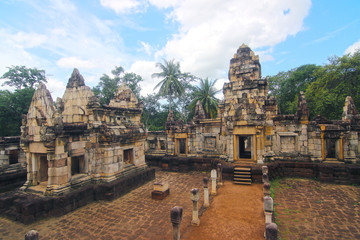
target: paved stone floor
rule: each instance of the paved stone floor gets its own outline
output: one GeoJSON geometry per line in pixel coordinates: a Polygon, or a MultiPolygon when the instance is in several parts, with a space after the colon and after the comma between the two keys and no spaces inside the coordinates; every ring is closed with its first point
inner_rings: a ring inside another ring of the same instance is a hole
{"type": "Polygon", "coordinates": [[[272,186],[275,190],[275,209],[277,215],[276,220],[280,233],[281,239],[360,239],[360,186],[355,186],[341,185],[321,183],[317,181],[305,179],[282,179],[272,183],[272,186]]]}

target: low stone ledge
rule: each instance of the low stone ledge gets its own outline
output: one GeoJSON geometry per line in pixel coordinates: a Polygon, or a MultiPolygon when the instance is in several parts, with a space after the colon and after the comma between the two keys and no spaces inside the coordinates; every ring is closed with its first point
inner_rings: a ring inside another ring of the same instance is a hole
{"type": "Polygon", "coordinates": [[[125,194],[151,180],[155,179],[155,169],[151,168],[148,168],[132,174],[110,183],[89,184],[78,189],[72,190],[70,193],[59,196],[40,196],[29,193],[17,191],[5,193],[0,195],[0,214],[5,216],[12,220],[21,222],[25,224],[29,224],[47,217],[58,217],[74,210],[94,201],[101,200],[112,200],[125,194]]]}

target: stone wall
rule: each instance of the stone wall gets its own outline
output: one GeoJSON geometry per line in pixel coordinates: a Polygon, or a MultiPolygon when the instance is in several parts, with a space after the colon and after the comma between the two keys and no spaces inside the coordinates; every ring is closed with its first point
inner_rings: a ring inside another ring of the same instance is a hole
{"type": "Polygon", "coordinates": [[[74,190],[61,196],[52,196],[42,197],[32,194],[27,194],[20,192],[9,192],[0,196],[0,212],[9,218],[15,221],[19,221],[25,224],[29,224],[48,217],[55,217],[63,215],[74,210],[94,201],[103,200],[111,200],[121,196],[129,192],[133,189],[155,178],[155,169],[148,169],[144,171],[135,172],[110,183],[92,184],[74,190]]]}

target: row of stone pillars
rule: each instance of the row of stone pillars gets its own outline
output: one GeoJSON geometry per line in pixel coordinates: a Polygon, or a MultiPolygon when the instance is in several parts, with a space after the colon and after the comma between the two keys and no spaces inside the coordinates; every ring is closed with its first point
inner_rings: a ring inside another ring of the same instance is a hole
{"type": "MultiPolygon", "coordinates": [[[[180,224],[182,219],[183,207],[176,206],[171,209],[170,216],[171,221],[173,226],[173,240],[180,240],[180,224]]],[[[192,219],[191,224],[196,226],[200,226],[199,212],[198,203],[200,196],[199,189],[195,188],[190,191],[190,199],[192,200],[193,204],[192,219]]],[[[211,172],[211,180],[212,184],[211,195],[217,195],[217,187],[223,185],[222,172],[222,165],[218,163],[216,171],[214,168],[211,172]]],[[[203,207],[208,208],[210,205],[208,184],[209,180],[206,176],[203,180],[204,196],[204,202],[203,207]]]]}
{"type": "Polygon", "coordinates": [[[273,200],[271,196],[271,186],[269,181],[268,172],[268,167],[263,165],[262,170],[262,174],[264,198],[264,204],[265,224],[265,231],[264,235],[266,239],[267,240],[277,240],[277,237],[278,231],[276,223],[273,222],[273,215],[274,209],[273,204],[273,200]]]}
{"type": "MultiPolygon", "coordinates": [[[[183,208],[178,206],[174,206],[171,210],[170,216],[173,227],[173,240],[180,240],[180,224],[182,220],[183,208]]],[[[192,200],[193,204],[192,219],[191,224],[196,226],[200,226],[199,212],[198,203],[200,196],[199,189],[195,188],[190,191],[190,199],[192,200]]],[[[213,169],[211,172],[211,178],[212,184],[211,195],[217,195],[217,187],[223,185],[222,172],[222,166],[220,163],[217,165],[217,169],[213,169]]],[[[210,207],[209,194],[209,190],[208,185],[209,179],[206,177],[203,178],[204,198],[204,202],[203,207],[207,208],[210,207]]],[[[32,230],[25,234],[25,240],[39,240],[39,235],[37,231],[32,230]]]]}

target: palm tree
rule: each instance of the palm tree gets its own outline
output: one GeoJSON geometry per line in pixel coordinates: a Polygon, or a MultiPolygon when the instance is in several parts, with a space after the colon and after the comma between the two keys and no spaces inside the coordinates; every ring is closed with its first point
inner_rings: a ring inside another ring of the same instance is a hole
{"type": "Polygon", "coordinates": [[[169,110],[170,110],[173,104],[173,98],[181,96],[184,92],[184,87],[179,79],[183,79],[183,75],[180,70],[180,65],[178,62],[174,62],[174,60],[166,61],[168,60],[164,60],[163,59],[164,63],[157,63],[156,66],[157,67],[161,69],[161,72],[152,74],[152,77],[161,78],[163,79],[155,86],[154,90],[160,87],[158,94],[161,96],[167,97],[169,104],[169,110]]]}
{"type": "Polygon", "coordinates": [[[201,79],[200,80],[200,86],[195,89],[193,96],[195,97],[189,106],[189,109],[193,112],[194,112],[197,101],[200,101],[202,105],[205,112],[207,118],[212,118],[216,117],[218,106],[218,102],[219,100],[214,96],[221,90],[216,90],[214,86],[217,81],[218,80],[210,81],[207,77],[205,80],[201,79]]]}

